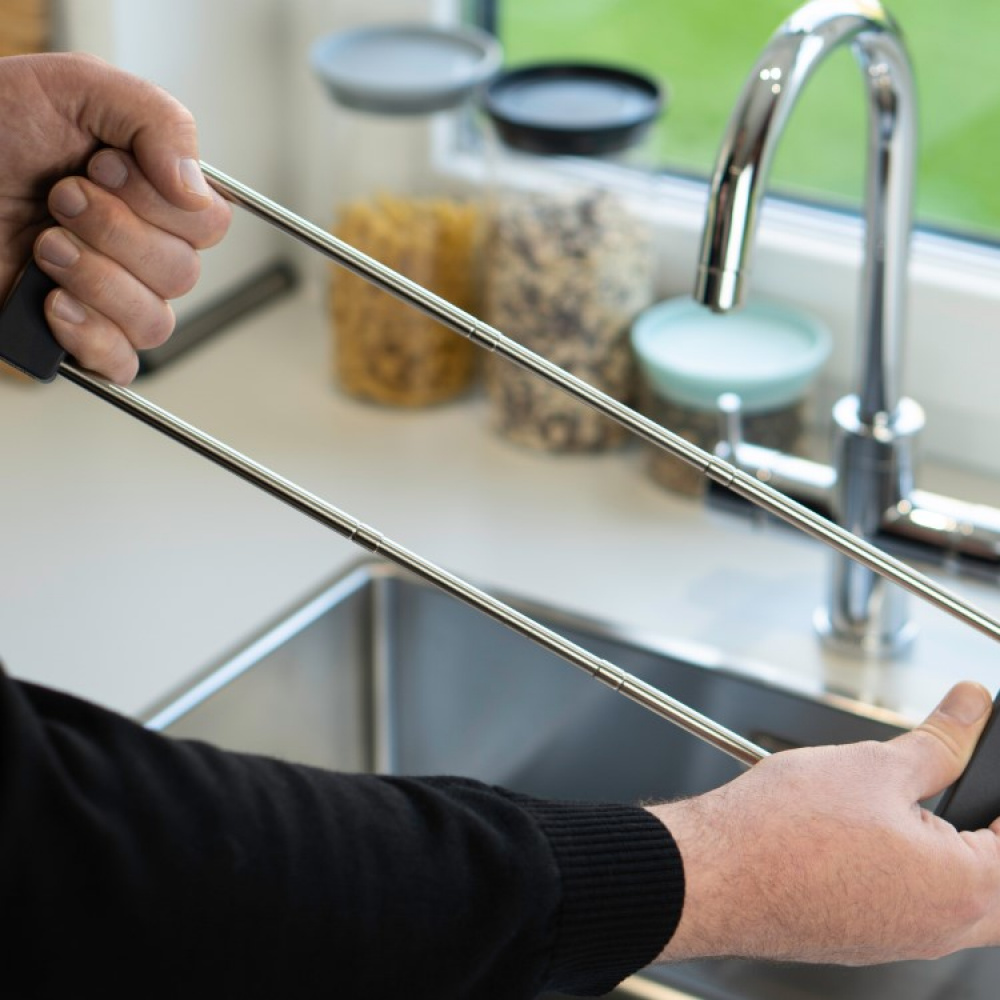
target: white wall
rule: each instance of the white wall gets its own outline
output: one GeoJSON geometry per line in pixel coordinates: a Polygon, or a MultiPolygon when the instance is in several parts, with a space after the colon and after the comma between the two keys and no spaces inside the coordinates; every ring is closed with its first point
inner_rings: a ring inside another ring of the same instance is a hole
{"type": "MultiPolygon", "coordinates": [[[[347,27],[377,22],[441,18],[450,5],[449,0],[284,0],[63,0],[56,5],[59,47],[88,51],[164,86],[191,109],[199,123],[203,159],[322,226],[330,222],[335,202],[348,185],[347,173],[358,159],[341,155],[347,140],[343,117],[307,65],[309,48],[318,37],[347,27]]],[[[203,277],[197,288],[178,305],[178,314],[197,307],[279,254],[293,254],[310,275],[319,276],[325,265],[262,223],[237,213],[231,237],[204,257],[203,277]]],[[[389,148],[376,161],[403,169],[408,158],[389,148]]]]}
{"type": "MultiPolygon", "coordinates": [[[[287,102],[283,74],[284,26],[280,4],[272,0],[116,0],[65,0],[58,6],[60,47],[89,51],[121,67],[163,85],[191,109],[199,123],[202,159],[268,193],[281,190],[283,176],[282,141],[275,141],[275,128],[284,120],[280,110],[287,102]]],[[[282,253],[278,234],[247,217],[238,217],[230,236],[222,245],[203,255],[203,277],[196,289],[176,306],[179,316],[198,307],[282,253]]]]}
{"type": "MultiPolygon", "coordinates": [[[[396,134],[391,123],[360,125],[365,134],[358,136],[359,116],[338,106],[328,95],[309,67],[309,49],[318,38],[339,30],[364,24],[406,21],[425,21],[438,15],[436,0],[380,0],[377,4],[360,0],[295,0],[285,5],[288,55],[286,82],[291,96],[285,124],[289,132],[289,149],[295,183],[286,191],[288,207],[320,225],[330,225],[338,201],[359,194],[358,165],[366,170],[369,190],[382,186],[390,190],[400,188],[415,159],[406,152],[412,129],[403,123],[396,134]],[[355,143],[364,141],[363,160],[355,143]]],[[[325,262],[314,254],[299,258],[308,275],[318,279],[325,273],[325,262]]]]}

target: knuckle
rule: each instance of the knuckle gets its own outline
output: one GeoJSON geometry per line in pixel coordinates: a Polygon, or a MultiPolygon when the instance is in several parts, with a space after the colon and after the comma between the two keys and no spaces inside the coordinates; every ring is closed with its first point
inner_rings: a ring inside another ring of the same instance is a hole
{"type": "Polygon", "coordinates": [[[104,60],[94,55],[80,51],[71,53],[67,57],[71,62],[82,69],[90,71],[95,71],[108,72],[110,68],[109,64],[104,60]]]}
{"type": "Polygon", "coordinates": [[[191,250],[174,255],[169,264],[161,269],[161,279],[156,290],[164,299],[172,299],[180,297],[194,288],[200,276],[201,268],[201,262],[198,253],[191,250]]]}
{"type": "Polygon", "coordinates": [[[963,904],[963,926],[968,927],[973,927],[978,925],[988,918],[993,911],[996,902],[994,894],[982,882],[976,881],[964,895],[963,904]]]}
{"type": "Polygon", "coordinates": [[[107,329],[98,328],[90,330],[85,351],[87,363],[107,372],[114,370],[121,349],[120,342],[120,335],[107,329]]]}
{"type": "Polygon", "coordinates": [[[192,245],[199,250],[208,249],[218,244],[225,236],[231,222],[232,215],[231,208],[220,196],[216,195],[213,200],[213,206],[200,213],[199,230],[192,238],[192,245]]]}
{"type": "Polygon", "coordinates": [[[197,125],[191,112],[167,91],[161,88],[157,88],[159,98],[164,102],[166,126],[173,139],[181,144],[186,148],[196,149],[197,141],[197,125]]]}
{"type": "Polygon", "coordinates": [[[141,297],[130,303],[127,313],[121,321],[121,326],[128,343],[137,350],[149,349],[160,345],[171,335],[174,325],[174,315],[168,303],[160,299],[141,297]]]}
{"type": "Polygon", "coordinates": [[[966,886],[966,891],[953,901],[946,914],[947,932],[934,936],[933,940],[928,941],[923,953],[918,957],[933,960],[945,957],[963,948],[968,947],[969,943],[977,940],[980,926],[990,917],[992,901],[986,892],[976,885],[966,886]]]}
{"type": "Polygon", "coordinates": [[[142,326],[141,330],[133,340],[134,345],[140,349],[149,349],[160,346],[169,338],[175,328],[175,316],[168,304],[164,303],[156,316],[149,320],[142,326]]]}
{"type": "Polygon", "coordinates": [[[98,320],[88,323],[76,339],[74,354],[83,366],[101,374],[119,383],[130,381],[134,374],[134,353],[121,331],[116,329],[107,321],[98,320]]]}
{"type": "Polygon", "coordinates": [[[848,771],[853,775],[871,775],[883,773],[887,768],[891,767],[894,759],[894,752],[892,744],[870,739],[849,744],[844,749],[844,759],[840,762],[839,766],[842,771],[848,771]]]}
{"type": "Polygon", "coordinates": [[[940,724],[934,716],[912,732],[915,737],[926,745],[945,750],[949,756],[957,760],[963,760],[965,756],[963,742],[947,725],[940,724]]]}
{"type": "Polygon", "coordinates": [[[889,744],[877,740],[869,739],[858,742],[852,746],[863,764],[869,764],[875,766],[881,766],[891,759],[891,753],[889,744]]]}
{"type": "Polygon", "coordinates": [[[110,379],[118,384],[126,384],[132,381],[138,369],[138,359],[136,353],[125,337],[119,334],[112,339],[105,357],[105,365],[104,372],[110,379]]]}

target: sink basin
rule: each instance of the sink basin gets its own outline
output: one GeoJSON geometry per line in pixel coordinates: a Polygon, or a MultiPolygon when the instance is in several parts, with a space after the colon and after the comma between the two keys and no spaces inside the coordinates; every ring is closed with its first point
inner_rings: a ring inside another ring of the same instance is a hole
{"type": "MultiPolygon", "coordinates": [[[[147,725],[170,734],[331,768],[402,774],[460,774],[549,797],[626,801],[697,794],[739,774],[741,765],[590,679],[551,653],[435,588],[390,566],[367,561],[334,580],[149,713],[147,725]]],[[[721,663],[705,652],[628,634],[614,627],[500,594],[503,599],[565,636],[769,749],[893,737],[905,723],[861,704],[789,688],[758,670],[721,663]]],[[[731,960],[687,963],[649,971],[629,982],[624,995],[647,997],[685,995],[713,1000],[796,998],[993,998],[1000,973],[1000,951],[990,949],[928,963],[901,963],[864,969],[769,964],[731,960]]]]}

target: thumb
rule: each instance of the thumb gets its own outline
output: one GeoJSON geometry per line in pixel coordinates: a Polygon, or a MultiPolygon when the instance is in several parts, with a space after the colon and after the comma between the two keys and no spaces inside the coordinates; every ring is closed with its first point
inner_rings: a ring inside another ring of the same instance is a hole
{"type": "Polygon", "coordinates": [[[913,779],[911,789],[917,802],[935,795],[957,780],[967,765],[988,719],[992,703],[991,695],[983,686],[971,682],[963,682],[953,687],[941,702],[923,722],[911,732],[896,738],[893,742],[903,754],[913,779]]]}
{"type": "Polygon", "coordinates": [[[81,93],[87,94],[79,109],[78,125],[104,144],[124,150],[131,150],[144,174],[167,201],[178,208],[195,211],[205,208],[213,196],[199,166],[197,129],[193,116],[181,103],[157,85],[97,60],[87,59],[79,63],[81,93]]]}

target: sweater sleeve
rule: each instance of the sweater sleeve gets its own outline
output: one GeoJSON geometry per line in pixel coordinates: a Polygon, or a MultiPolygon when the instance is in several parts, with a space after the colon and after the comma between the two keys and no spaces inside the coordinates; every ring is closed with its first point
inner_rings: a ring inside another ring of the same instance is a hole
{"type": "Polygon", "coordinates": [[[8,915],[1,975],[14,996],[266,997],[527,998],[549,990],[599,995],[655,957],[677,925],[683,896],[682,866],[672,838],[659,822],[638,807],[533,800],[461,778],[410,779],[340,774],[167,738],[80,699],[10,679],[0,671],[0,898],[8,915]]]}

